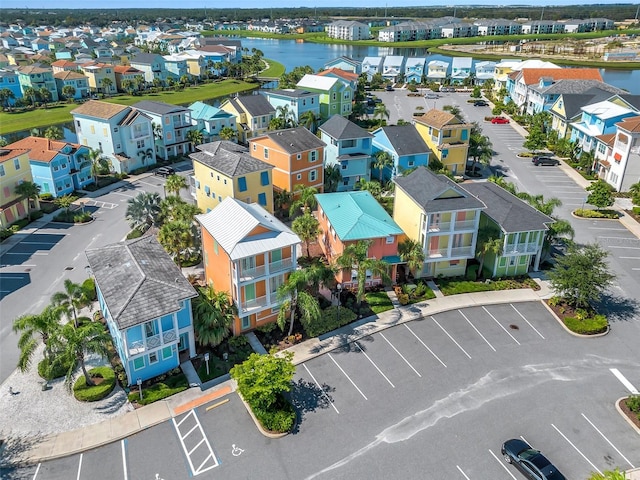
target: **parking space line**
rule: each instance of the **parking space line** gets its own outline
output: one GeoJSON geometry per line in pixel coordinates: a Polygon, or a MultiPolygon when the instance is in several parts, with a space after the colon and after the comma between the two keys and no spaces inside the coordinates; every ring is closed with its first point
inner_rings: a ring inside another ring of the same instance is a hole
{"type": "Polygon", "coordinates": [[[619,370],[615,368],[611,368],[610,370],[623,385],[628,389],[630,393],[635,395],[640,394],[640,393],[632,383],[624,377],[624,376],[619,370]]]}
{"type": "Polygon", "coordinates": [[[602,475],[602,471],[595,466],[574,444],[553,424],[550,425],[569,443],[592,467],[595,470],[602,475]]]}
{"type": "Polygon", "coordinates": [[[191,471],[192,476],[196,476],[220,465],[212,449],[207,437],[197,416],[195,410],[191,409],[179,423],[173,418],[171,418],[183,450],[186,455],[191,471]],[[194,420],[203,438],[192,450],[188,451],[184,441],[184,439],[192,433],[194,429],[190,429],[188,433],[182,435],[178,426],[188,417],[193,417],[194,420]],[[209,452],[205,459],[196,469],[194,467],[191,455],[197,447],[198,447],[204,443],[207,447],[209,452]],[[203,468],[206,462],[213,458],[213,465],[203,468]]]}
{"type": "Polygon", "coordinates": [[[386,337],[381,331],[380,335],[391,347],[404,361],[419,377],[423,377],[422,376],[410,363],[396,348],[386,337]]]}
{"type": "Polygon", "coordinates": [[[508,335],[519,345],[521,345],[519,341],[512,335],[510,333],[487,309],[484,306],[482,307],[489,316],[502,328],[504,332],[508,335]]]}
{"type": "Polygon", "coordinates": [[[81,453],[79,458],[79,462],[77,474],[77,480],[80,480],[81,469],[82,467],[83,453],[81,453]]]}
{"type": "Polygon", "coordinates": [[[517,480],[517,479],[513,474],[507,467],[503,461],[497,457],[491,449],[489,449],[489,452],[494,458],[511,477],[513,480],[517,480]]]}
{"type": "Polygon", "coordinates": [[[471,357],[458,343],[437,321],[432,315],[431,318],[440,328],[454,343],[470,360],[472,358],[471,357]]]}
{"type": "Polygon", "coordinates": [[[37,467],[32,480],[35,480],[39,472],[40,466],[41,468],[41,463],[38,463],[37,467]]]}
{"type": "Polygon", "coordinates": [[[470,480],[470,479],[461,468],[459,465],[456,465],[456,467],[461,474],[463,475],[466,480],[470,480]]]}
{"type": "Polygon", "coordinates": [[[126,444],[127,440],[123,439],[122,441],[121,439],[121,447],[122,455],[123,471],[124,473],[123,478],[124,480],[128,480],[127,462],[126,459],[126,444]]]}
{"type": "Polygon", "coordinates": [[[629,464],[632,469],[636,468],[635,467],[620,451],[619,449],[615,447],[611,441],[588,419],[584,413],[581,413],[582,417],[595,429],[612,448],[629,464]]]}
{"type": "Polygon", "coordinates": [[[633,257],[621,256],[616,258],[625,259],[640,259],[640,257],[633,257]]]}
{"type": "Polygon", "coordinates": [[[436,359],[446,368],[447,366],[427,345],[418,337],[416,333],[415,334],[406,323],[404,324],[403,324],[414,336],[429,352],[436,359]]]}
{"type": "MultiPolygon", "coordinates": [[[[607,248],[618,249],[635,249],[640,250],[640,247],[624,246],[607,246],[607,248]]],[[[602,238],[601,236],[600,238],[602,238]]]]}
{"type": "Polygon", "coordinates": [[[304,363],[303,366],[314,382],[318,387],[324,396],[328,401],[337,414],[339,414],[339,412],[331,398],[330,398],[314,376],[307,367],[304,363]]]}
{"type": "Polygon", "coordinates": [[[329,352],[328,356],[334,363],[345,376],[351,383],[362,396],[365,400],[369,400],[359,388],[347,374],[337,362],[329,352]]]}
{"type": "Polygon", "coordinates": [[[516,307],[512,304],[511,305],[512,307],[529,326],[543,339],[545,339],[545,338],[529,321],[523,316],[521,312],[518,311],[516,307]]]}
{"type": "Polygon", "coordinates": [[[615,231],[627,231],[627,229],[625,228],[618,228],[600,227],[588,227],[588,229],[602,230],[615,231]]]}
{"type": "Polygon", "coordinates": [[[389,379],[380,369],[366,353],[360,346],[356,340],[354,343],[360,352],[365,355],[365,356],[369,361],[376,369],[386,380],[392,387],[393,388],[395,388],[395,386],[389,379]]]}
{"type": "Polygon", "coordinates": [[[478,334],[489,346],[495,353],[497,351],[496,350],[493,346],[482,334],[468,318],[461,310],[458,310],[458,311],[478,334]]]}

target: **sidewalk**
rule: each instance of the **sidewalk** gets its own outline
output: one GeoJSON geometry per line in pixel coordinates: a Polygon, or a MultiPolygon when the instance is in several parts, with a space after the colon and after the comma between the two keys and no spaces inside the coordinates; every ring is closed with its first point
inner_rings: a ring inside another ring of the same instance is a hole
{"type": "MultiPolygon", "coordinates": [[[[12,438],[8,438],[2,452],[3,462],[16,462],[37,463],[67,456],[90,450],[123,439],[145,429],[166,421],[190,409],[211,402],[236,390],[235,382],[227,377],[192,388],[161,401],[83,428],[44,436],[12,438]]],[[[299,364],[366,336],[402,323],[449,310],[473,306],[516,302],[537,301],[551,296],[551,292],[545,282],[537,280],[541,285],[541,290],[535,291],[529,289],[475,293],[436,298],[423,303],[398,307],[375,316],[369,317],[319,337],[305,341],[288,349],[294,354],[294,364],[299,364]]]]}

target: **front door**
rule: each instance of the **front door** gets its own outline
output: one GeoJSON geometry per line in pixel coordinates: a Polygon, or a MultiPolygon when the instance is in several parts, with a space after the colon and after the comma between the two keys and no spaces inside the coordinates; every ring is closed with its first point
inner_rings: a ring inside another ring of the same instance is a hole
{"type": "Polygon", "coordinates": [[[189,347],[189,338],[188,333],[182,333],[179,338],[178,350],[181,352],[187,350],[189,347]]]}

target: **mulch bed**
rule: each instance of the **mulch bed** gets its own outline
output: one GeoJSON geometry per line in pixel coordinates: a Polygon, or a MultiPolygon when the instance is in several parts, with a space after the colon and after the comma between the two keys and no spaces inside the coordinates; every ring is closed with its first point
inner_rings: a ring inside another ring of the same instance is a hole
{"type": "Polygon", "coordinates": [[[546,303],[563,322],[566,317],[576,317],[576,309],[572,306],[566,303],[562,303],[555,305],[551,305],[548,300],[545,300],[546,303]]]}
{"type": "Polygon", "coordinates": [[[626,399],[622,399],[619,403],[620,408],[633,424],[635,424],[640,430],[640,420],[638,417],[638,413],[632,411],[627,407],[626,403],[626,399]]]}

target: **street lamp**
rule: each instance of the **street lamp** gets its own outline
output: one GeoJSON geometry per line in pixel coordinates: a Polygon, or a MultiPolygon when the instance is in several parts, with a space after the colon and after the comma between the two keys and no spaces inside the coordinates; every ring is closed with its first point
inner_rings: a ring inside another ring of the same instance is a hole
{"type": "Polygon", "coordinates": [[[141,402],[143,398],[142,391],[142,387],[141,389],[142,384],[142,380],[141,378],[137,378],[136,383],[139,389],[139,394],[141,402]]]}
{"type": "Polygon", "coordinates": [[[339,316],[340,309],[341,303],[341,298],[342,284],[340,283],[338,283],[336,287],[337,289],[338,304],[337,309],[337,316],[336,320],[339,322],[340,317],[339,316]]]}
{"type": "Polygon", "coordinates": [[[208,377],[210,373],[209,370],[209,362],[210,356],[209,352],[205,352],[204,357],[204,359],[206,363],[207,377],[208,377]]]}

